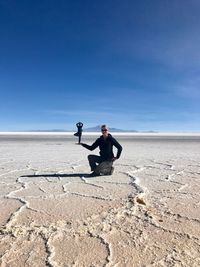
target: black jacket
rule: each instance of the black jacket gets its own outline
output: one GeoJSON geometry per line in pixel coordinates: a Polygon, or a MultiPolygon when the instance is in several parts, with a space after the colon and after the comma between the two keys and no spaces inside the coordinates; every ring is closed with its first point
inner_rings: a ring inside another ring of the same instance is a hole
{"type": "Polygon", "coordinates": [[[113,144],[117,149],[117,154],[116,158],[119,158],[121,154],[122,148],[122,146],[117,142],[115,138],[113,138],[111,134],[108,134],[108,136],[105,140],[103,136],[103,135],[98,138],[91,146],[86,144],[83,144],[82,142],[82,146],[92,151],[93,150],[97,148],[99,146],[100,151],[100,155],[103,161],[104,160],[110,160],[114,157],[113,148],[113,144]]]}

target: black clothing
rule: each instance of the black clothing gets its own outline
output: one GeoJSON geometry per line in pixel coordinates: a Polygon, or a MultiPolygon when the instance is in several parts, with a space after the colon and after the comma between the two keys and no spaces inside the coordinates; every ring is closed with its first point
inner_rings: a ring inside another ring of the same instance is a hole
{"type": "Polygon", "coordinates": [[[111,160],[114,158],[113,148],[113,144],[117,149],[117,154],[116,158],[119,158],[121,154],[122,148],[122,146],[117,142],[115,138],[113,138],[111,134],[108,134],[108,137],[104,139],[103,135],[98,138],[91,146],[86,144],[82,144],[82,146],[92,151],[93,150],[97,148],[99,145],[100,150],[100,154],[101,158],[102,161],[111,160]]]}
{"type": "Polygon", "coordinates": [[[78,129],[78,133],[82,133],[82,131],[83,123],[80,122],[79,121],[76,125],[78,129]]]}
{"type": "Polygon", "coordinates": [[[103,160],[102,161],[101,156],[93,155],[88,155],[88,159],[91,170],[92,171],[94,171],[95,170],[97,166],[96,163],[100,164],[103,160]]]}
{"type": "Polygon", "coordinates": [[[76,125],[78,129],[77,133],[74,134],[74,136],[78,136],[79,138],[79,144],[81,141],[82,131],[83,123],[79,122],[76,124],[76,125]]]}

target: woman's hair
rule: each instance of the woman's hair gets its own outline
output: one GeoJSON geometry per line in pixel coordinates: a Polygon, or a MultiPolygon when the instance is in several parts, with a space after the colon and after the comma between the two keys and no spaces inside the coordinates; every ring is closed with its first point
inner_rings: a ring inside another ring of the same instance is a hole
{"type": "Polygon", "coordinates": [[[101,129],[104,128],[108,129],[108,126],[106,124],[102,124],[104,125],[101,125],[101,129]]]}

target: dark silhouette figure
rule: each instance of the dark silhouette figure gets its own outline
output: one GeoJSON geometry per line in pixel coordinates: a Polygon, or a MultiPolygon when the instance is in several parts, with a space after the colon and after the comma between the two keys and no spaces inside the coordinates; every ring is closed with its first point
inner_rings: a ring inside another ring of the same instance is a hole
{"type": "Polygon", "coordinates": [[[83,123],[82,122],[78,122],[76,125],[78,129],[76,133],[75,132],[74,136],[78,136],[79,138],[79,143],[78,141],[79,145],[81,141],[82,131],[83,123]]]}

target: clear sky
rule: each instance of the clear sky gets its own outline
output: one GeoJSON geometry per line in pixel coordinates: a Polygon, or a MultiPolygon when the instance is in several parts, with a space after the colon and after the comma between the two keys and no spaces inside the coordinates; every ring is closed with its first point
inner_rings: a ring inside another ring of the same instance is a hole
{"type": "Polygon", "coordinates": [[[126,129],[165,131],[200,131],[200,0],[175,0],[171,1],[161,0],[104,0],[100,1],[94,0],[22,0],[0,0],[0,131],[43,129],[75,129],[76,121],[82,121],[85,127],[95,126],[106,122],[111,127],[126,129]]]}

